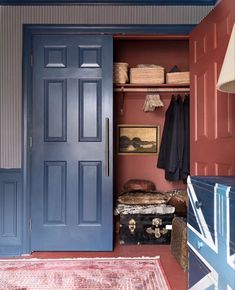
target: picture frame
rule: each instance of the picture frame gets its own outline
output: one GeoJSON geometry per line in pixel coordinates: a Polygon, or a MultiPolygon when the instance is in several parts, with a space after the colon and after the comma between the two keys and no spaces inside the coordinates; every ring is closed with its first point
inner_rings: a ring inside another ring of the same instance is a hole
{"type": "Polygon", "coordinates": [[[117,130],[118,134],[117,139],[117,154],[120,155],[157,155],[159,151],[159,147],[160,125],[143,125],[119,124],[117,130]]]}

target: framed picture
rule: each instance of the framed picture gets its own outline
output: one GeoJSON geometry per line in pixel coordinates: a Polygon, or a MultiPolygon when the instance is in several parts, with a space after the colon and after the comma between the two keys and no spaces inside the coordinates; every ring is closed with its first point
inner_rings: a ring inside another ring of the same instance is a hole
{"type": "Polygon", "coordinates": [[[118,127],[118,155],[141,155],[139,154],[147,155],[154,155],[158,154],[159,148],[159,144],[160,126],[156,125],[135,125],[120,124],[118,127]]]}

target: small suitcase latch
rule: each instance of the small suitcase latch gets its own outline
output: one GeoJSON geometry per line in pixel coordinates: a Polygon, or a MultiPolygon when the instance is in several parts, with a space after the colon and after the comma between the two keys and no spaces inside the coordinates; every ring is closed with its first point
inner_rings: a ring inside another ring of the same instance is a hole
{"type": "Polygon", "coordinates": [[[162,225],[162,219],[158,218],[154,218],[152,221],[152,225],[156,226],[157,227],[160,225],[162,225]]]}
{"type": "Polygon", "coordinates": [[[150,227],[146,229],[146,232],[149,234],[154,234],[157,239],[161,237],[161,233],[159,228],[152,229],[151,227],[150,227]]]}
{"type": "Polygon", "coordinates": [[[130,219],[129,222],[129,229],[132,235],[133,234],[134,234],[136,227],[136,221],[134,219],[130,219]]]}

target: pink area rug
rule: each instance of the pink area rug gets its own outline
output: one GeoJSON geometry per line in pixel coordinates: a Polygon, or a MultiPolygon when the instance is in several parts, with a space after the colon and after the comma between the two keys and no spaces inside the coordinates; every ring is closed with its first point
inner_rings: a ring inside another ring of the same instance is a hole
{"type": "Polygon", "coordinates": [[[44,290],[48,289],[59,290],[75,290],[80,290],[84,289],[89,290],[104,290],[108,289],[113,290],[169,290],[170,288],[158,258],[86,258],[79,259],[26,259],[0,260],[0,290],[32,290],[37,289],[44,290]]]}

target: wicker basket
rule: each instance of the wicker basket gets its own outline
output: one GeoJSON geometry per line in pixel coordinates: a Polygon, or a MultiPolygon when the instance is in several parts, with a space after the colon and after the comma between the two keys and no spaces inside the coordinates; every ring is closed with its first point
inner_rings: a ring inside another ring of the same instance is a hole
{"type": "Polygon", "coordinates": [[[187,236],[187,224],[186,219],[184,219],[179,217],[175,217],[172,222],[171,246],[171,252],[172,254],[180,265],[183,270],[186,271],[188,267],[188,257],[187,236]]]}
{"type": "Polygon", "coordinates": [[[166,76],[166,83],[169,84],[189,84],[190,80],[189,72],[174,72],[170,73],[167,73],[166,76]]]}
{"type": "Polygon", "coordinates": [[[128,77],[128,63],[119,62],[117,63],[118,62],[114,63],[113,72],[113,79],[114,83],[124,83],[128,82],[129,78],[128,77]]]}
{"type": "Polygon", "coordinates": [[[164,82],[164,68],[160,66],[158,66],[153,68],[151,67],[131,68],[130,71],[130,83],[134,83],[139,84],[143,83],[156,84],[163,84],[164,82]]]}

